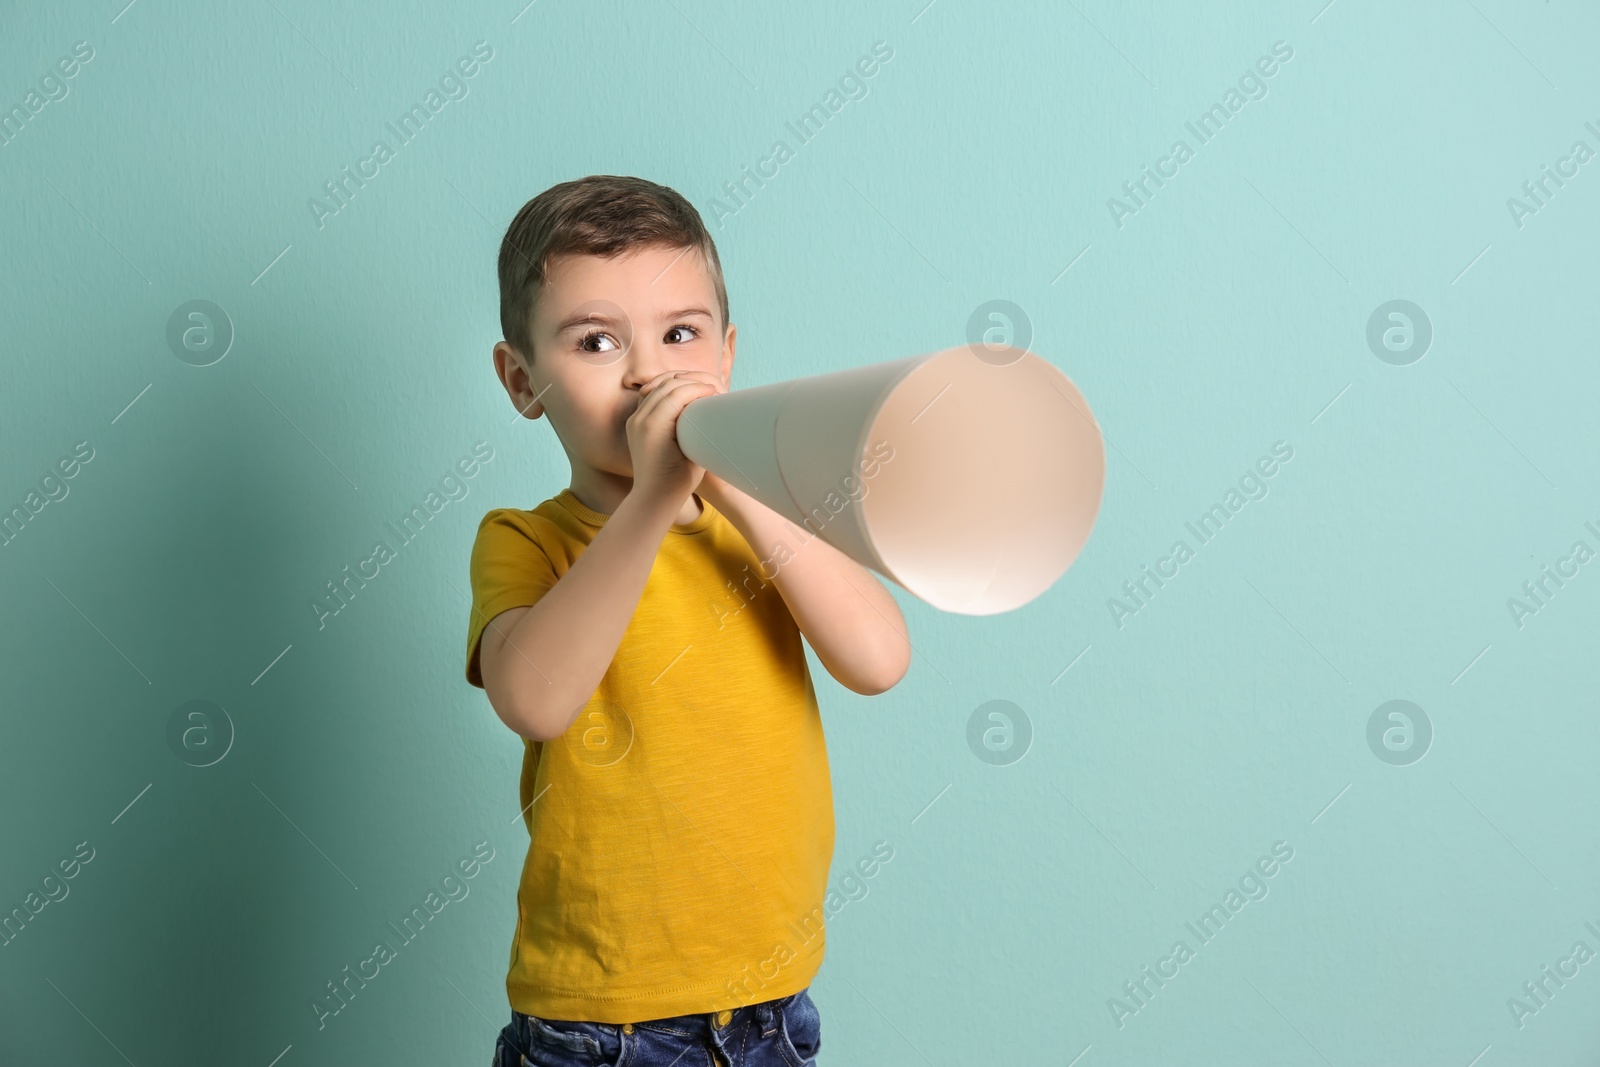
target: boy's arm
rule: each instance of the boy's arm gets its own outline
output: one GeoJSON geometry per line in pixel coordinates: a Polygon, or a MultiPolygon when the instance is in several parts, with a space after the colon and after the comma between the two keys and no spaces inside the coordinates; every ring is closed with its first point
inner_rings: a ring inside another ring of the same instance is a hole
{"type": "Polygon", "coordinates": [[[479,659],[484,688],[500,718],[516,733],[542,742],[562,736],[597,689],[635,613],[662,543],[694,484],[694,468],[675,443],[676,421],[685,405],[717,388],[692,372],[665,371],[641,386],[639,403],[624,425],[634,472],[631,489],[563,576],[530,607],[509,609],[492,620],[480,638],[479,659]]]}
{"type": "Polygon", "coordinates": [[[567,571],[535,604],[500,612],[483,631],[479,647],[479,660],[485,692],[501,720],[518,735],[541,741],[561,737],[592,696],[613,659],[640,600],[660,545],[682,504],[663,494],[630,492],[567,571]]]}
{"type": "Polygon", "coordinates": [[[773,579],[797,625],[829,673],[844,686],[862,695],[876,695],[892,687],[905,675],[912,655],[906,624],[896,602],[874,574],[853,559],[708,471],[697,491],[733,523],[762,562],[786,555],[773,579]]]}

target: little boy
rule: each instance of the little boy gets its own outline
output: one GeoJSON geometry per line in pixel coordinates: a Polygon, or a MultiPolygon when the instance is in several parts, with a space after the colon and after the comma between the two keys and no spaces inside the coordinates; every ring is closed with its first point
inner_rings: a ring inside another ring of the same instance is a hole
{"type": "Polygon", "coordinates": [[[465,675],[525,744],[519,795],[531,840],[521,877],[507,988],[513,1016],[496,1041],[496,1066],[629,1064],[638,1067],[807,1067],[820,1049],[820,1019],[807,991],[824,958],[823,902],[835,838],[831,788],[822,724],[801,637],[832,676],[857,694],[879,694],[899,682],[911,660],[905,624],[894,598],[867,568],[687,459],[676,444],[676,418],[694,400],[728,390],[736,342],[717,250],[696,209],[674,190],[635,177],[593,176],[556,185],[526,203],[509,226],[498,255],[503,340],[493,346],[495,369],[513,403],[529,420],[547,416],[571,464],[571,485],[531,510],[496,508],[484,515],[470,557],[472,600],[465,675]]]}

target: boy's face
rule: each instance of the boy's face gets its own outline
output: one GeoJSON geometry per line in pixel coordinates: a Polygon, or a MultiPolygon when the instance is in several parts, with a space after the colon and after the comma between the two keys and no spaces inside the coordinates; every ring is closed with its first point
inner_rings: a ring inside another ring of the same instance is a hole
{"type": "Polygon", "coordinates": [[[650,245],[609,259],[585,254],[551,257],[532,312],[531,335],[536,357],[526,371],[505,340],[494,346],[496,369],[514,404],[530,419],[546,413],[573,466],[575,480],[591,473],[633,477],[625,423],[641,402],[640,388],[667,370],[700,370],[717,376],[728,386],[734,357],[736,327],[719,327],[719,310],[714,285],[698,250],[650,245]]]}

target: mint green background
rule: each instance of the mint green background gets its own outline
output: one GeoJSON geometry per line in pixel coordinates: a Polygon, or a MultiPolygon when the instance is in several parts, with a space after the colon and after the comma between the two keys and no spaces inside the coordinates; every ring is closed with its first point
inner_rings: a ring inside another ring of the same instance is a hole
{"type": "MultiPolygon", "coordinates": [[[[535,504],[566,485],[567,467],[546,424],[517,421],[490,368],[498,327],[494,259],[503,228],[523,201],[554,182],[597,172],[639,174],[681,190],[703,212],[782,136],[796,156],[716,233],[741,341],[736,388],[957,345],[983,301],[1011,299],[1031,317],[1034,347],[1080,385],[1109,439],[1104,506],[1086,551],[1054,589],[1021,610],[989,619],[940,614],[896,588],[918,652],[907,679],[882,697],[858,698],[811,661],[828,732],[838,819],[835,878],[884,839],[896,856],[830,924],[828,957],[816,984],[827,1064],[1457,1064],[1589,1064],[1600,1041],[1600,962],[1592,962],[1519,1030],[1505,1002],[1598,925],[1596,562],[1518,629],[1505,602],[1600,523],[1594,270],[1600,162],[1592,162],[1519,230],[1504,202],[1600,121],[1595,12],[1567,3],[1311,3],[808,5],[534,3],[424,5],[110,3],[9,10],[0,33],[0,106],[9,108],[80,39],[97,55],[0,155],[3,327],[0,506],[10,509],[81,439],[96,456],[0,555],[5,635],[0,907],[9,911],[82,839],[97,856],[0,956],[0,1062],[203,1064],[484,1064],[507,1013],[503,983],[525,832],[516,818],[519,743],[463,678],[468,547],[484,510],[535,504]],[[1295,51],[1257,99],[1120,230],[1105,205],[1279,39],[1295,51]],[[495,58],[321,231],[305,204],[481,38],[495,58]],[[320,1033],[308,1003],[482,839],[498,857],[320,1033]],[[480,442],[496,456],[348,608],[319,629],[307,603],[480,442]],[[1280,439],[1295,457],[1143,610],[1119,629],[1106,605],[1280,439]],[[1295,858],[1122,1029],[1106,1003],[1180,937],[1277,840],[1295,858]],[[196,770],[167,749],[167,717],[191,698],[223,704],[237,731],[226,759],[196,770]],[[226,359],[197,369],[167,349],[168,314],[196,297],[222,305],[237,333],[226,359]],[[1421,304],[1436,332],[1424,359],[1396,368],[1366,348],[1368,314],[1394,297],[1421,304]],[[1391,767],[1367,748],[1367,717],[1396,697],[1422,705],[1436,734],[1421,762],[1391,767]],[[1019,704],[1035,734],[1020,763],[988,766],[965,742],[972,710],[997,698],[1019,704]],[[895,55],[809,145],[784,130],[880,39],[895,55]]],[[[954,500],[1007,522],[1007,500],[954,500]]]]}

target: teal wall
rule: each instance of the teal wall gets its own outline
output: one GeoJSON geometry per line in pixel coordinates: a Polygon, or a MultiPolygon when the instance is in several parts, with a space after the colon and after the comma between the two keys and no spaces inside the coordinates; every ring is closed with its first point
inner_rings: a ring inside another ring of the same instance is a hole
{"type": "MultiPolygon", "coordinates": [[[[0,19],[0,108],[37,105],[0,146],[1,508],[45,504],[0,548],[5,661],[0,908],[63,891],[0,949],[0,1062],[479,1065],[508,1015],[503,986],[525,831],[516,816],[520,744],[463,678],[468,548],[487,508],[534,505],[566,485],[566,462],[546,424],[518,421],[491,371],[497,241],[518,206],[549,184],[591,173],[640,174],[683,191],[714,226],[741,340],[736,389],[957,345],[985,301],[1010,300],[1026,314],[1033,346],[1081,386],[1108,437],[1104,507],[1085,553],[1048,595],[997,618],[942,615],[897,589],[918,653],[905,681],[876,699],[844,691],[811,659],[830,742],[838,818],[835,884],[881,840],[895,853],[834,915],[818,982],[826,1064],[853,1064],[1581,1064],[1600,1046],[1600,861],[1594,842],[1600,517],[1594,267],[1600,191],[1597,13],[1574,4],[1309,2],[795,5],[784,11],[729,3],[210,4],[112,0],[12,7],[0,19]],[[423,934],[320,1030],[311,1003],[482,842],[493,856],[423,934]],[[336,214],[307,206],[480,41],[493,54],[336,214]],[[438,511],[347,607],[321,621],[310,604],[418,504],[438,511]],[[878,41],[893,52],[806,144],[784,125],[826,97],[878,41]],[[741,205],[723,191],[781,141],[786,161],[741,205]],[[1187,927],[1235,889],[1235,913],[1204,943],[1187,927]],[[187,303],[218,306],[217,332],[180,341],[187,303]],[[1578,971],[1541,1004],[1522,990],[1547,967],[1578,971]],[[1169,979],[1140,1003],[1123,989],[1166,958],[1169,979]],[[1229,119],[1205,144],[1186,126],[1217,102],[1229,119]],[[1235,513],[1205,542],[1187,526],[1217,503],[1235,513]],[[1537,604],[1521,590],[1549,567],[1572,575],[1537,604]],[[1547,166],[1573,175],[1532,202],[1521,190],[1547,166]],[[1170,577],[1136,601],[1123,586],[1164,565],[1170,577]],[[1422,317],[1368,321],[1391,300],[1411,301],[1422,317]],[[1128,197],[1147,165],[1172,176],[1128,197]]],[[[1008,522],[1007,500],[951,500],[1008,522]]]]}

